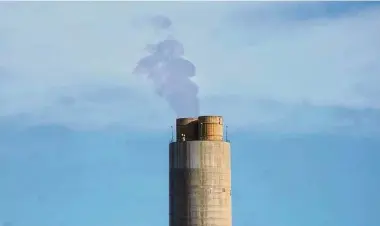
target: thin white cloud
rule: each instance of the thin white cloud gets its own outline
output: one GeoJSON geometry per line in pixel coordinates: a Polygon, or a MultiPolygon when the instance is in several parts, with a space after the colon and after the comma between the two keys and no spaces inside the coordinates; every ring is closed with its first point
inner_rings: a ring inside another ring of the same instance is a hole
{"type": "MultiPolygon", "coordinates": [[[[203,113],[215,113],[237,118],[243,113],[254,116],[249,118],[249,123],[277,122],[296,106],[306,101],[311,105],[356,108],[380,108],[379,95],[379,82],[380,36],[380,10],[366,10],[338,18],[326,18],[298,21],[284,19],[282,15],[296,12],[292,7],[278,8],[274,3],[213,3],[199,2],[189,3],[181,2],[173,3],[91,2],[42,2],[36,3],[0,3],[7,6],[0,9],[0,24],[2,45],[1,60],[12,79],[8,79],[0,85],[0,115],[7,116],[29,113],[36,123],[59,123],[74,127],[121,125],[157,127],[171,123],[174,116],[166,102],[155,95],[149,81],[130,75],[145,46],[159,37],[147,24],[148,15],[162,14],[169,16],[173,22],[172,32],[185,45],[185,55],[197,65],[198,76],[194,79],[199,85],[203,113]],[[262,111],[262,104],[257,104],[258,100],[269,100],[281,103],[282,108],[262,111]],[[213,96],[218,96],[218,101],[210,102],[213,96]],[[224,106],[216,106],[212,103],[219,103],[224,106]],[[228,98],[231,94],[235,99],[228,98]]],[[[241,124],[248,119],[234,120],[235,125],[241,124]]]]}

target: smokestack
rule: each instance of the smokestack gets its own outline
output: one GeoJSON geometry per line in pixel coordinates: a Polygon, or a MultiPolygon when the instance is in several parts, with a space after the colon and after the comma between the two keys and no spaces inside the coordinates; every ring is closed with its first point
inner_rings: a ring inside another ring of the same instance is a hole
{"type": "Polygon", "coordinates": [[[223,133],[223,120],[221,116],[201,116],[197,118],[178,118],[176,122],[176,141],[169,144],[169,166],[170,170],[169,174],[169,212],[170,222],[169,226],[202,226],[206,225],[221,226],[232,226],[231,194],[230,143],[224,140],[223,133]]]}
{"type": "MultiPolygon", "coordinates": [[[[184,58],[185,50],[181,42],[173,38],[167,37],[167,38],[155,44],[148,45],[146,49],[149,55],[139,60],[135,69],[134,73],[138,75],[144,75],[152,81],[154,85],[155,91],[159,96],[167,100],[172,109],[176,112],[177,117],[188,117],[192,115],[199,115],[198,85],[189,78],[196,76],[196,68],[194,64],[188,60],[184,58]]],[[[169,29],[172,23],[168,17],[158,16],[152,18],[152,26],[157,30],[165,30],[169,29]]]]}

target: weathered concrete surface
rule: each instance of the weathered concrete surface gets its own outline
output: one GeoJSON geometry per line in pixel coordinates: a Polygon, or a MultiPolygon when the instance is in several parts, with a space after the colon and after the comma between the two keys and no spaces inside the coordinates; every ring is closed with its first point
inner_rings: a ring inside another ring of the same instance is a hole
{"type": "Polygon", "coordinates": [[[231,205],[231,190],[230,149],[230,143],[222,141],[186,141],[184,142],[174,142],[170,144],[170,176],[169,180],[170,210],[170,226],[232,226],[231,205]]]}

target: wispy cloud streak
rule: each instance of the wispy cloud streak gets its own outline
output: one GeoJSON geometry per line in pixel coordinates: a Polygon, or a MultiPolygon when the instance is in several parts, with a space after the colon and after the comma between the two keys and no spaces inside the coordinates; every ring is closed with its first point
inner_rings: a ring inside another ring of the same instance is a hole
{"type": "Polygon", "coordinates": [[[332,17],[324,5],[317,4],[312,7],[319,12],[312,19],[288,15],[299,15],[304,3],[217,3],[213,2],[183,3],[148,3],[126,2],[111,3],[69,2],[45,3],[12,3],[0,8],[1,49],[0,54],[1,63],[7,75],[1,79],[0,100],[0,116],[7,118],[20,115],[36,124],[56,123],[72,127],[100,127],[118,125],[162,128],[173,123],[173,118],[178,115],[209,114],[214,113],[228,116],[235,126],[246,124],[260,127],[269,122],[275,122],[272,127],[279,126],[288,116],[288,112],[297,112],[299,116],[309,115],[300,127],[312,130],[322,127],[331,128],[342,120],[327,109],[342,108],[365,115],[364,109],[380,110],[378,76],[380,72],[380,56],[379,7],[362,7],[355,12],[339,13],[332,17]],[[132,74],[137,62],[144,57],[161,56],[157,47],[167,47],[168,40],[175,40],[183,46],[185,51],[180,61],[196,65],[196,76],[191,77],[170,76],[170,82],[160,83],[162,76],[151,77],[155,80],[147,80],[132,74]],[[278,108],[262,110],[263,104],[280,103],[278,108]],[[156,48],[147,55],[145,47],[150,43],[156,48]],[[151,15],[166,15],[169,20],[162,17],[151,21],[151,15]],[[253,117],[241,117],[242,112],[253,117]],[[177,105],[179,100],[187,105],[177,105]],[[182,88],[173,92],[173,87],[182,88]],[[313,109],[314,114],[305,114],[313,109]],[[195,97],[199,97],[199,108],[197,102],[195,97]]]}

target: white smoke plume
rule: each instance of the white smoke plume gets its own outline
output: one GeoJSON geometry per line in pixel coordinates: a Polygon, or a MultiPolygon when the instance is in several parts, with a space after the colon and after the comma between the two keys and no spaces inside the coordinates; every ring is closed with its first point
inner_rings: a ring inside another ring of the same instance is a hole
{"type": "MultiPolygon", "coordinates": [[[[136,68],[134,70],[134,74],[145,76],[153,82],[156,93],[167,100],[171,107],[176,113],[178,117],[186,117],[199,115],[198,85],[189,78],[196,76],[196,68],[194,64],[188,60],[184,58],[185,51],[181,42],[169,36],[155,44],[148,44],[146,50],[149,54],[138,61],[136,68]]],[[[152,17],[151,24],[156,31],[169,29],[171,27],[172,23],[169,18],[162,16],[152,17]]]]}

